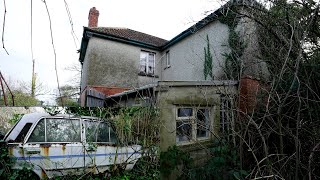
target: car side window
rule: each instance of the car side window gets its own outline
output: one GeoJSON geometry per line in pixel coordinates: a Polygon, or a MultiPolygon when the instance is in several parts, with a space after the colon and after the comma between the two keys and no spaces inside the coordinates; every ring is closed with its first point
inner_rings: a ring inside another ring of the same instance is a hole
{"type": "Polygon", "coordinates": [[[110,142],[109,139],[109,127],[108,125],[104,123],[100,123],[99,125],[99,129],[97,142],[110,142]]]}
{"type": "Polygon", "coordinates": [[[16,139],[15,138],[14,142],[23,142],[26,135],[29,131],[31,126],[32,126],[32,123],[26,123],[22,130],[20,132],[16,139]]]}
{"type": "Polygon", "coordinates": [[[97,134],[98,128],[99,123],[94,122],[90,121],[84,121],[85,128],[86,132],[86,141],[89,142],[96,142],[97,138],[97,134]]]}
{"type": "Polygon", "coordinates": [[[41,119],[36,126],[31,135],[29,138],[28,142],[45,142],[45,119],[41,119]]]}
{"type": "Polygon", "coordinates": [[[47,138],[47,142],[79,142],[81,141],[80,128],[80,122],[79,120],[61,119],[46,119],[47,138]]]}
{"type": "Polygon", "coordinates": [[[80,142],[81,140],[80,121],[75,119],[76,120],[64,119],[41,119],[36,126],[29,138],[28,142],[80,142]]]}
{"type": "Polygon", "coordinates": [[[116,143],[116,135],[112,129],[107,123],[94,121],[84,121],[85,128],[86,134],[86,141],[89,142],[98,142],[96,143],[103,142],[107,142],[116,143]]]}
{"type": "Polygon", "coordinates": [[[116,134],[110,126],[110,130],[109,128],[110,132],[110,142],[115,143],[117,142],[117,139],[116,134]]]}

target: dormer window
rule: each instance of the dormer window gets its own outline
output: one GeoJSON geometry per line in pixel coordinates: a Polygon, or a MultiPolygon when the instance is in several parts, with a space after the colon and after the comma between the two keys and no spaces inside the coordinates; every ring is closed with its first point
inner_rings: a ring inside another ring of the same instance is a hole
{"type": "Polygon", "coordinates": [[[154,75],[155,67],[155,53],[143,51],[141,51],[140,56],[140,64],[139,68],[140,72],[139,74],[148,75],[154,75]]]}

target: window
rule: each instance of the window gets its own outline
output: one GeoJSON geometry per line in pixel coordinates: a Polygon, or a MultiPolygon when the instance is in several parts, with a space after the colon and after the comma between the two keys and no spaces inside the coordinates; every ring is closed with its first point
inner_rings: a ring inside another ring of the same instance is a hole
{"type": "Polygon", "coordinates": [[[204,138],[209,137],[209,113],[208,109],[198,109],[196,118],[197,132],[197,138],[204,138]]]}
{"type": "Polygon", "coordinates": [[[80,121],[78,120],[58,119],[46,119],[46,129],[47,141],[45,142],[79,142],[81,141],[80,128],[80,121]]]}
{"type": "Polygon", "coordinates": [[[23,142],[26,135],[29,131],[29,130],[32,125],[32,123],[26,123],[22,130],[20,132],[16,139],[15,138],[14,142],[23,142]]]}
{"type": "Polygon", "coordinates": [[[233,122],[234,116],[232,106],[232,98],[223,95],[221,96],[220,113],[220,130],[221,134],[226,136],[229,140],[229,136],[232,134],[231,130],[233,122]]]}
{"type": "Polygon", "coordinates": [[[61,119],[41,119],[33,131],[28,141],[29,142],[81,142],[80,122],[79,120],[61,119]]]}
{"type": "Polygon", "coordinates": [[[184,107],[180,107],[182,108],[177,108],[176,115],[176,142],[178,143],[183,142],[187,142],[191,140],[202,139],[208,139],[209,137],[210,126],[209,115],[209,109],[207,108],[198,108],[184,107]]]}
{"type": "Polygon", "coordinates": [[[166,53],[166,64],[165,68],[169,68],[171,66],[170,61],[170,53],[168,50],[166,53]]]}
{"type": "Polygon", "coordinates": [[[34,130],[33,131],[28,141],[29,142],[45,142],[45,119],[41,119],[38,123],[34,130]]]}
{"type": "Polygon", "coordinates": [[[88,142],[107,142],[116,143],[116,136],[113,130],[110,126],[105,123],[93,121],[85,121],[85,122],[86,140],[88,142]]]}
{"type": "Polygon", "coordinates": [[[140,58],[140,65],[139,70],[140,68],[140,74],[147,75],[154,75],[155,67],[155,53],[148,52],[144,51],[141,51],[140,58]]]}

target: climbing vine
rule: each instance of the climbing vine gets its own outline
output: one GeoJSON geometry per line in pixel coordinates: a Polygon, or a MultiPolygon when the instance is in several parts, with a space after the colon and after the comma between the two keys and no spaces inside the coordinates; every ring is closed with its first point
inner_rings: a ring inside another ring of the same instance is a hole
{"type": "Polygon", "coordinates": [[[204,65],[204,75],[206,81],[208,74],[213,80],[212,64],[212,55],[210,51],[210,44],[208,35],[206,36],[207,38],[207,47],[208,48],[204,47],[204,58],[205,56],[204,65]]]}
{"type": "Polygon", "coordinates": [[[238,24],[239,20],[237,17],[236,11],[235,7],[231,7],[228,13],[219,17],[218,19],[221,23],[226,24],[229,28],[229,33],[228,44],[230,49],[230,53],[224,53],[223,55],[225,58],[225,68],[224,70],[226,74],[226,78],[228,79],[232,79],[236,80],[240,78],[241,72],[241,60],[240,58],[243,54],[244,50],[246,47],[246,45],[240,37],[238,31],[237,33],[235,29],[238,24]]]}

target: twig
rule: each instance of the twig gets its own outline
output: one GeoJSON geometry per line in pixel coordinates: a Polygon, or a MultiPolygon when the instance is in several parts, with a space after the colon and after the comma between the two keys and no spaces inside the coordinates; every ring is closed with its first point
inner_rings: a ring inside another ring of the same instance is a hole
{"type": "Polygon", "coordinates": [[[64,106],[63,99],[61,93],[59,81],[57,67],[57,60],[56,51],[55,49],[53,36],[52,27],[51,18],[48,8],[46,1],[47,0],[42,0],[45,5],[47,13],[49,20],[50,30],[51,38],[52,46],[54,54],[54,58],[55,68],[56,77],[58,88],[61,104],[63,106],[64,106]]]}
{"type": "Polygon", "coordinates": [[[6,2],[7,1],[3,0],[4,4],[4,10],[3,23],[2,38],[3,49],[4,49],[7,54],[8,56],[9,54],[7,50],[5,47],[4,42],[4,33],[5,29],[6,15],[7,12],[6,7],[6,2]]]}

